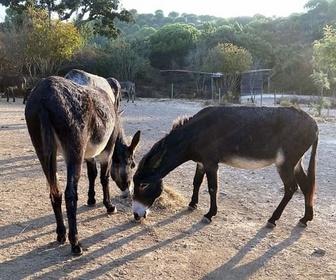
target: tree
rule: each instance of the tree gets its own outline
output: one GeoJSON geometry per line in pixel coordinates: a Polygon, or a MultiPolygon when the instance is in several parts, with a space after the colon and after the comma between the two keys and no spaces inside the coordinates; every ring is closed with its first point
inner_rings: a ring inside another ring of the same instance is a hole
{"type": "Polygon", "coordinates": [[[310,77],[312,78],[314,84],[318,89],[320,97],[321,96],[323,96],[323,93],[324,89],[330,89],[330,82],[328,78],[328,75],[322,71],[321,70],[319,71],[314,70],[312,75],[311,73],[310,77]]]}
{"type": "Polygon", "coordinates": [[[133,81],[137,78],[141,77],[145,79],[146,73],[150,72],[150,64],[148,58],[143,57],[136,53],[134,47],[129,42],[121,40],[116,40],[110,44],[106,50],[109,56],[108,61],[110,67],[111,75],[119,79],[124,80],[128,80],[133,81]]]}
{"type": "Polygon", "coordinates": [[[315,40],[313,44],[313,63],[315,68],[326,71],[332,70],[332,71],[336,70],[336,29],[331,26],[326,26],[324,29],[324,33],[323,38],[319,40],[315,40]]]}
{"type": "Polygon", "coordinates": [[[20,15],[25,11],[30,8],[42,9],[48,12],[49,21],[51,20],[51,16],[53,12],[58,14],[60,20],[67,20],[73,17],[77,26],[92,21],[93,23],[93,28],[95,33],[110,38],[115,38],[121,33],[120,29],[116,28],[115,23],[116,19],[126,22],[130,22],[134,19],[131,13],[124,9],[118,12],[119,0],[101,0],[97,1],[89,0],[64,0],[60,1],[54,0],[31,0],[27,1],[23,0],[10,1],[6,0],[0,0],[0,4],[4,5],[14,11],[16,15],[20,15]]]}
{"type": "Polygon", "coordinates": [[[163,20],[165,18],[164,14],[162,10],[156,10],[155,13],[155,20],[154,18],[155,23],[160,24],[163,20]]]}
{"type": "Polygon", "coordinates": [[[151,27],[146,26],[142,28],[135,34],[136,37],[140,39],[140,38],[145,39],[143,38],[147,38],[157,32],[156,31],[155,29],[151,27]]]}
{"type": "Polygon", "coordinates": [[[322,39],[314,41],[313,46],[313,58],[312,62],[314,67],[314,71],[310,76],[318,90],[318,100],[313,106],[317,111],[320,116],[322,109],[329,106],[328,100],[324,98],[324,89],[329,90],[331,85],[335,84],[336,58],[336,29],[331,26],[326,26],[324,29],[324,34],[322,39]]]}
{"type": "Polygon", "coordinates": [[[191,78],[195,80],[196,84],[197,93],[200,93],[203,88],[204,90],[204,84],[206,80],[206,76],[205,75],[201,73],[201,71],[204,61],[204,57],[206,56],[207,52],[206,45],[204,44],[199,44],[196,48],[190,51],[186,58],[187,68],[191,73],[191,78]]]}
{"type": "Polygon", "coordinates": [[[311,77],[316,85],[316,79],[320,81],[318,87],[321,91],[321,81],[325,81],[322,83],[329,86],[322,86],[322,88],[328,89],[330,84],[334,84],[335,80],[336,64],[336,29],[331,26],[326,26],[324,29],[324,33],[323,38],[319,40],[315,40],[313,44],[313,58],[312,62],[314,67],[316,70],[311,77]],[[317,79],[317,77],[324,77],[323,79],[321,78],[317,79]]]}
{"type": "Polygon", "coordinates": [[[39,75],[43,77],[48,75],[57,74],[59,70],[63,67],[65,62],[72,58],[73,54],[82,44],[82,40],[77,30],[72,23],[64,23],[58,20],[54,20],[50,22],[46,11],[40,10],[28,9],[23,15],[23,22],[19,27],[14,25],[7,29],[2,35],[5,43],[3,51],[18,71],[20,72],[23,67],[30,72],[31,76],[39,75]]]}
{"type": "Polygon", "coordinates": [[[186,24],[176,23],[164,26],[151,36],[149,38],[151,53],[150,58],[152,66],[161,69],[171,69],[175,64],[177,68],[178,67],[183,68],[185,65],[185,57],[189,52],[191,50],[196,47],[200,37],[201,33],[199,30],[192,26],[186,24]]]}
{"type": "Polygon", "coordinates": [[[7,27],[4,32],[0,32],[0,66],[3,72],[13,72],[22,73],[23,68],[25,67],[26,59],[25,49],[26,49],[28,39],[26,35],[28,34],[28,27],[16,28],[13,25],[11,28],[7,27]]]}
{"type": "Polygon", "coordinates": [[[210,50],[205,60],[203,67],[205,71],[212,72],[221,72],[227,74],[234,74],[241,73],[251,68],[252,62],[252,55],[245,49],[234,45],[229,43],[220,44],[210,50]]]}
{"type": "Polygon", "coordinates": [[[208,55],[205,57],[204,62],[203,69],[208,72],[220,72],[223,74],[222,79],[221,88],[225,90],[227,94],[228,93],[236,93],[237,95],[234,99],[237,100],[238,98],[238,94],[236,90],[239,83],[239,77],[242,72],[249,70],[252,65],[252,56],[249,51],[243,48],[234,45],[229,43],[225,43],[223,44],[219,44],[215,47],[209,51],[208,55]]]}
{"type": "Polygon", "coordinates": [[[317,111],[317,112],[320,117],[323,108],[331,106],[330,105],[330,103],[328,99],[324,98],[324,89],[330,89],[330,82],[326,73],[324,73],[320,70],[321,71],[315,71],[314,69],[313,74],[309,75],[312,79],[314,84],[318,89],[319,93],[317,102],[312,103],[313,108],[317,111]]]}
{"type": "Polygon", "coordinates": [[[174,19],[178,17],[179,17],[180,14],[177,12],[173,11],[169,13],[168,16],[169,17],[174,19]]]}

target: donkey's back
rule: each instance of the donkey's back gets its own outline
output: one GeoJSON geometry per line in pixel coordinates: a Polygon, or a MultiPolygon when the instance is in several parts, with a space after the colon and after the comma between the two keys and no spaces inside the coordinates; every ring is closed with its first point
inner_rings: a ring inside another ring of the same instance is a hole
{"type": "MultiPolygon", "coordinates": [[[[58,149],[63,150],[66,161],[71,159],[70,155],[75,152],[78,157],[90,158],[100,154],[105,147],[112,133],[115,123],[115,118],[110,116],[115,116],[114,106],[108,94],[98,88],[92,88],[79,86],[69,80],[59,77],[48,77],[38,84],[35,88],[30,97],[30,102],[26,105],[25,113],[29,131],[33,140],[46,132],[41,130],[41,128],[50,130],[50,137],[55,137],[56,142],[58,149]],[[84,149],[84,154],[76,149],[84,149]],[[37,125],[39,129],[31,129],[37,125]]],[[[38,153],[42,146],[38,146],[38,153]]]]}
{"type": "Polygon", "coordinates": [[[211,158],[215,161],[224,163],[236,167],[251,169],[255,169],[263,167],[273,163],[280,166],[286,158],[287,163],[295,165],[302,156],[314,142],[318,134],[318,127],[316,121],[308,114],[293,107],[281,107],[277,108],[271,107],[208,107],[198,113],[185,125],[185,129],[183,133],[188,134],[191,139],[193,151],[198,162],[197,157],[206,158],[211,158]]]}
{"type": "Polygon", "coordinates": [[[116,102],[115,97],[115,93],[106,79],[100,76],[89,73],[79,69],[72,69],[72,70],[68,72],[65,76],[65,78],[71,80],[76,83],[80,85],[88,86],[92,87],[96,87],[101,89],[108,93],[114,104],[116,102]]]}

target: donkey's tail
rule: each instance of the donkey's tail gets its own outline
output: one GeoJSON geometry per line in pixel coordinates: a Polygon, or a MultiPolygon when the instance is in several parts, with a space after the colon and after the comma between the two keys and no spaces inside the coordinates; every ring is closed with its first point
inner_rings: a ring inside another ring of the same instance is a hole
{"type": "Polygon", "coordinates": [[[44,109],[39,112],[39,116],[41,128],[42,145],[41,149],[42,151],[42,157],[41,161],[43,169],[49,185],[50,189],[51,199],[55,196],[60,196],[60,191],[58,187],[57,176],[57,149],[55,136],[52,123],[50,119],[49,112],[44,109]]]}
{"type": "Polygon", "coordinates": [[[318,141],[318,136],[317,136],[312,146],[310,159],[308,168],[307,173],[307,175],[309,187],[306,199],[308,204],[308,205],[313,206],[315,193],[316,191],[316,184],[315,180],[316,172],[316,157],[318,141]]]}

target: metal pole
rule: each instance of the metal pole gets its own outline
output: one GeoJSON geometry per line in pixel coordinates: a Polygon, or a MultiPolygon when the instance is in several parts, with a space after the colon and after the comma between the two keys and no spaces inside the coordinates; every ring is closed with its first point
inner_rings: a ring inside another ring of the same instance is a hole
{"type": "Polygon", "coordinates": [[[214,99],[214,85],[213,76],[211,79],[211,86],[212,100],[214,99]]]}

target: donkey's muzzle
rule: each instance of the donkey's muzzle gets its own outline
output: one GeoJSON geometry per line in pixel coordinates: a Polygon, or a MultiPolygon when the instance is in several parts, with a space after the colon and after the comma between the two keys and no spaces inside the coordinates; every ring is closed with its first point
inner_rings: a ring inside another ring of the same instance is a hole
{"type": "Polygon", "coordinates": [[[134,213],[134,219],[138,221],[139,220],[142,218],[138,215],[139,214],[134,212],[133,215],[134,213]]]}
{"type": "Polygon", "coordinates": [[[147,211],[146,211],[143,216],[141,216],[137,213],[135,212],[133,212],[134,218],[137,222],[138,221],[142,218],[146,218],[147,216],[147,211]]]}

